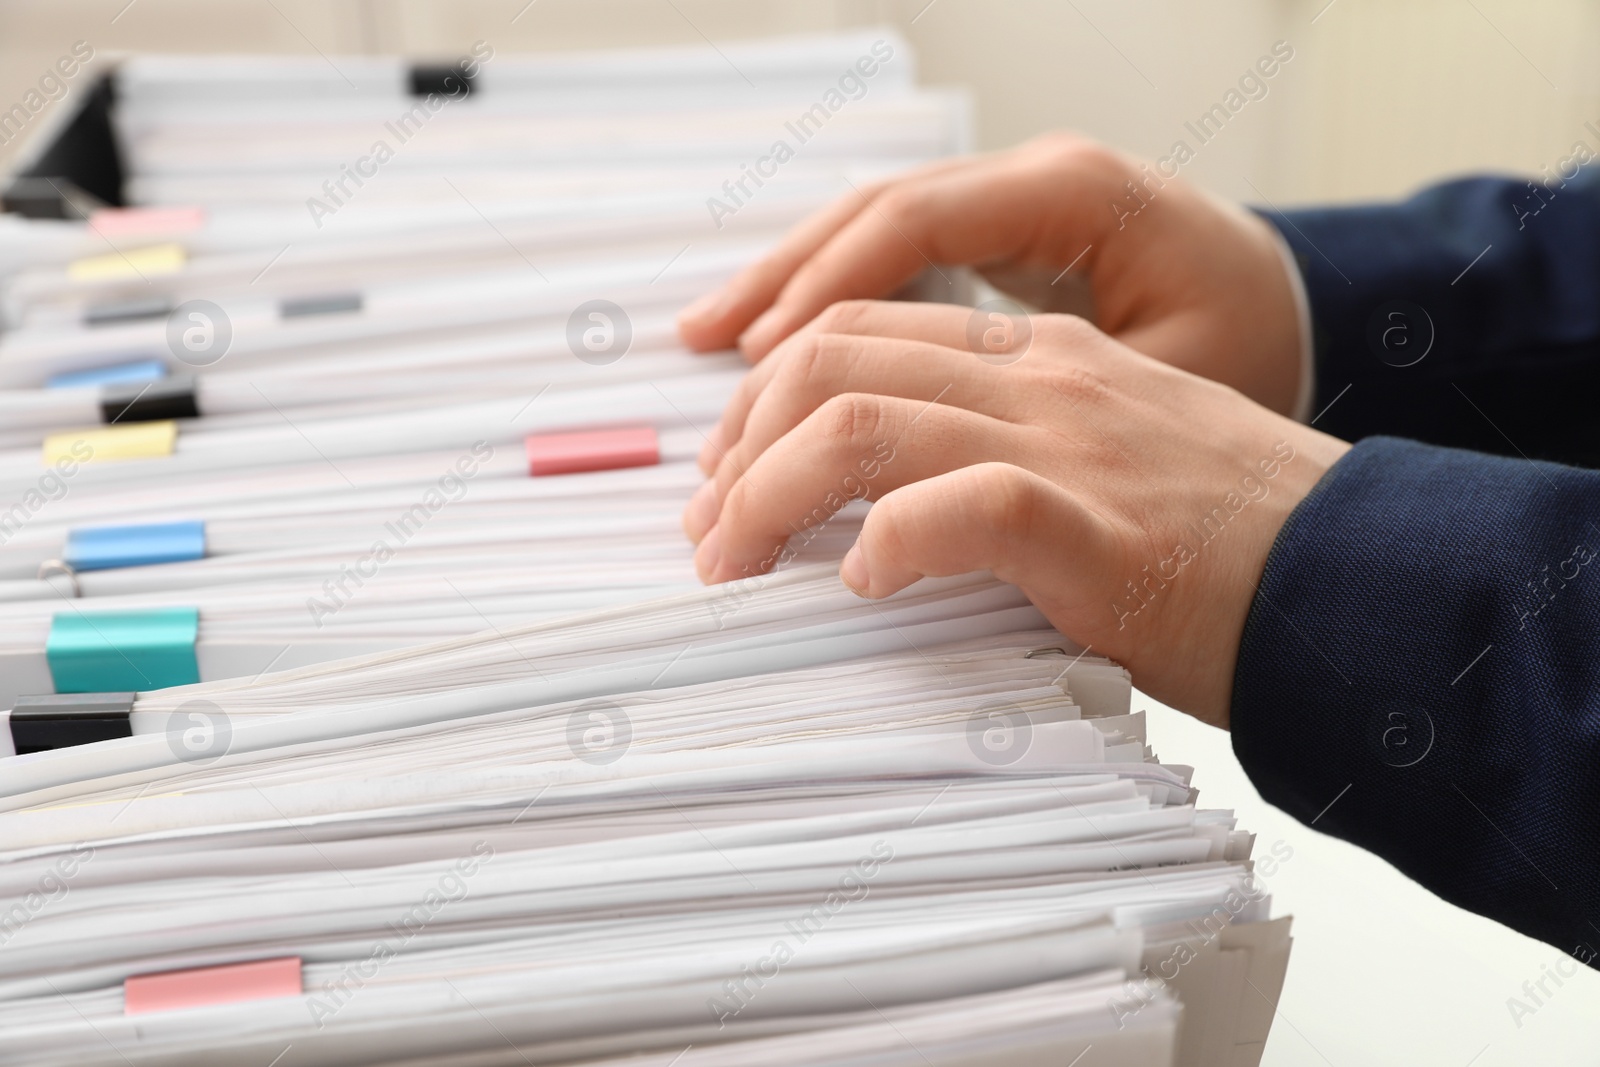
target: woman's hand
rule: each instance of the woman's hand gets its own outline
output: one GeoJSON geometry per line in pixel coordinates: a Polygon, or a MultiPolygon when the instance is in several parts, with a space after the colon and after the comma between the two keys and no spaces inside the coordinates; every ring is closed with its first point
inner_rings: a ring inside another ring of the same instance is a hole
{"type": "Polygon", "coordinates": [[[1241,632],[1274,537],[1295,506],[1349,445],[1262,408],[1234,390],[1147,358],[1072,315],[1033,316],[1013,348],[976,355],[966,347],[973,309],[946,305],[854,301],[827,309],[812,327],[789,337],[749,374],[722,418],[711,477],[684,513],[702,579],[717,583],[769,570],[791,534],[823,521],[855,496],[877,500],[840,574],[865,597],[883,597],[920,578],[987,570],[1020,587],[1063,634],[1127,665],[1144,691],[1224,727],[1241,632]]]}
{"type": "Polygon", "coordinates": [[[946,161],[846,196],[797,227],[771,254],[680,314],[680,332],[688,345],[701,350],[738,346],[755,362],[825,309],[840,300],[887,297],[933,263],[977,266],[997,287],[1042,310],[1083,312],[1103,331],[1138,351],[1228,385],[1280,413],[1291,413],[1301,383],[1300,327],[1294,297],[1275,234],[1264,220],[1169,177],[1177,165],[1169,160],[1146,165],[1077,136],[1056,133],[1003,153],[946,161]]]}

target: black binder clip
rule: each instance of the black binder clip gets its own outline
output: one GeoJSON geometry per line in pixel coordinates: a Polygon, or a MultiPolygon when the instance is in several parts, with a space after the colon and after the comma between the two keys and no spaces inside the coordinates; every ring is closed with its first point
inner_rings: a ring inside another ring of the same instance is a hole
{"type": "Polygon", "coordinates": [[[474,77],[467,69],[467,59],[454,64],[444,65],[415,64],[409,70],[409,88],[413,96],[425,97],[431,94],[452,98],[459,98],[471,95],[474,90],[474,77]]]}
{"type": "Polygon", "coordinates": [[[108,384],[102,388],[100,403],[101,416],[104,423],[152,421],[198,417],[200,413],[197,402],[195,378],[191,375],[176,375],[153,382],[108,384]]]}
{"type": "Polygon", "coordinates": [[[18,698],[9,718],[13,744],[19,755],[132,736],[130,717],[136,694],[129,692],[23,696],[18,698]]]}

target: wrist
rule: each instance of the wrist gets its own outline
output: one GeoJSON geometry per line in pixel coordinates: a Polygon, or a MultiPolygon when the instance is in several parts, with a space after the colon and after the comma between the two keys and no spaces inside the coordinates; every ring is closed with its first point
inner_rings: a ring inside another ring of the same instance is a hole
{"type": "Polygon", "coordinates": [[[1311,409],[1315,391],[1315,366],[1309,297],[1292,248],[1274,226],[1266,223],[1278,252],[1286,280],[1291,291],[1296,323],[1296,360],[1297,376],[1293,404],[1286,414],[1297,422],[1307,424],[1312,415],[1311,409]]]}
{"type": "Polygon", "coordinates": [[[1314,361],[1309,297],[1291,246],[1269,220],[1254,210],[1244,210],[1250,225],[1260,287],[1250,296],[1256,310],[1251,324],[1243,328],[1253,331],[1246,347],[1255,351],[1254,382],[1247,394],[1273,411],[1304,424],[1311,416],[1310,409],[1314,401],[1314,361]]]}

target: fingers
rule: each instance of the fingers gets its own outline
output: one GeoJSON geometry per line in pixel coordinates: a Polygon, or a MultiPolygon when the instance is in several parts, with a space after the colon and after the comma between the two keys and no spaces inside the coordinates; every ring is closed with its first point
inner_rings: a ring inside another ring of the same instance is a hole
{"type": "MultiPolygon", "coordinates": [[[[795,380],[791,361],[801,360],[808,365],[823,362],[824,354],[818,351],[819,344],[828,349],[828,357],[849,339],[841,337],[819,342],[822,335],[858,335],[865,338],[883,338],[901,342],[921,342],[925,345],[895,344],[904,356],[889,363],[900,371],[923,362],[927,344],[965,353],[972,351],[970,335],[974,309],[953,305],[857,300],[834,304],[785,341],[745,376],[699,456],[701,470],[711,476],[743,434],[746,417],[782,373],[785,388],[795,380]]],[[[836,391],[890,392],[896,395],[935,395],[900,389],[886,389],[863,384],[836,391]]],[[[988,355],[993,355],[987,334],[978,339],[988,355]]],[[[949,400],[962,406],[973,406],[957,400],[949,400]]],[[[974,363],[968,355],[962,363],[974,363]]]]}
{"type": "Polygon", "coordinates": [[[916,180],[923,176],[975,165],[975,159],[943,160],[887,182],[875,183],[847,192],[797,225],[772,252],[739,273],[721,288],[700,298],[680,312],[678,324],[681,337],[692,350],[705,351],[731,347],[751,323],[770,306],[795,271],[868,204],[869,199],[894,182],[916,180]]]}
{"type": "Polygon", "coordinates": [[[1104,573],[1116,573],[1121,547],[1110,525],[1057,485],[1021,467],[992,462],[969,466],[897,489],[882,497],[868,514],[860,536],[841,564],[841,579],[863,597],[880,598],[901,590],[924,576],[945,576],[988,570],[1023,589],[1046,612],[1064,607],[1058,619],[1095,600],[1094,591],[1104,573]]]}
{"type": "Polygon", "coordinates": [[[718,582],[763,573],[772,567],[792,534],[802,535],[825,522],[853,498],[873,499],[898,487],[977,463],[1014,460],[1020,455],[1026,430],[969,411],[895,398],[846,393],[827,402],[788,435],[761,454],[727,492],[713,524],[701,541],[694,561],[703,581],[718,582]]]}
{"type": "Polygon", "coordinates": [[[960,264],[1011,256],[1026,239],[1021,216],[995,187],[1003,184],[990,164],[893,184],[871,198],[861,196],[862,208],[810,256],[798,264],[772,304],[740,338],[740,348],[751,361],[763,358],[775,345],[833,303],[845,299],[886,297],[932,263],[960,264]]]}
{"type": "Polygon", "coordinates": [[[771,363],[770,382],[743,387],[730,402],[719,425],[720,456],[711,473],[719,495],[759,455],[832,397],[846,393],[867,393],[960,407],[1003,420],[1027,403],[1015,394],[1023,381],[965,353],[935,345],[884,338],[814,333],[780,357],[776,354],[751,372],[751,377],[771,363]]]}
{"type": "Polygon", "coordinates": [[[749,360],[760,360],[779,342],[830,305],[841,300],[888,295],[931,263],[964,265],[1013,260],[1039,267],[1082,254],[1081,269],[1092,270],[1099,252],[1093,250],[1114,216],[1104,206],[1119,194],[1130,165],[1112,152],[1069,137],[1040,143],[960,169],[930,174],[887,186],[796,267],[771,306],[740,336],[740,346],[749,360]]]}
{"type": "Polygon", "coordinates": [[[800,333],[812,332],[900,338],[921,341],[971,352],[969,330],[975,309],[965,305],[884,300],[851,299],[832,304],[808,322],[800,333]]]}
{"type": "Polygon", "coordinates": [[[680,335],[687,346],[697,351],[708,351],[732,347],[739,336],[757,316],[769,306],[795,269],[862,208],[863,199],[851,191],[798,224],[771,253],[742,270],[719,289],[700,298],[682,310],[677,318],[680,335]]]}

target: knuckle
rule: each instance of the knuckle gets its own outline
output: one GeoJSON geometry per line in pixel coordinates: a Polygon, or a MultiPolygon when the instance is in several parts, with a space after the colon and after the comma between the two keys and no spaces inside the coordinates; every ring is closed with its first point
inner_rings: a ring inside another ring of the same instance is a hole
{"type": "Polygon", "coordinates": [[[1032,528],[1034,517],[1040,502],[1040,484],[1037,476],[1017,466],[1006,463],[985,463],[981,472],[982,491],[980,499],[987,527],[1006,535],[1019,534],[1032,528]]]}
{"type": "Polygon", "coordinates": [[[1053,369],[1051,373],[1052,385],[1074,402],[1090,406],[1101,404],[1110,398],[1112,391],[1109,381],[1096,369],[1086,363],[1070,362],[1053,369]]]}
{"type": "Polygon", "coordinates": [[[885,497],[868,512],[861,534],[862,540],[869,542],[874,558],[906,561],[912,557],[911,544],[916,538],[908,532],[908,527],[916,523],[917,517],[907,502],[907,497],[891,493],[885,497]]]}
{"type": "Polygon", "coordinates": [[[895,185],[886,190],[871,201],[877,210],[895,226],[902,229],[915,228],[918,220],[925,214],[927,201],[925,196],[914,187],[903,185],[895,185]]]}
{"type": "Polygon", "coordinates": [[[727,450],[723,460],[714,474],[713,481],[725,507],[736,492],[741,492],[744,484],[743,471],[746,465],[744,450],[739,444],[727,450]]]}
{"type": "Polygon", "coordinates": [[[742,528],[746,518],[762,499],[757,487],[739,472],[719,486],[720,503],[718,513],[718,524],[730,529],[742,528]]]}
{"type": "Polygon", "coordinates": [[[1079,134],[1064,130],[1050,130],[1028,140],[1022,147],[1022,151],[1033,156],[1048,158],[1056,158],[1076,152],[1084,145],[1092,143],[1079,134]]]}
{"type": "Polygon", "coordinates": [[[1098,142],[1080,135],[1068,133],[1056,133],[1043,136],[1030,143],[1041,163],[1052,170],[1069,170],[1097,174],[1119,175],[1127,169],[1123,158],[1114,150],[1098,142]]]}
{"type": "Polygon", "coordinates": [[[850,362],[861,358],[864,354],[864,346],[860,335],[845,333],[819,333],[816,338],[813,357],[819,370],[827,370],[849,365],[850,362]]]}
{"type": "Polygon", "coordinates": [[[722,494],[722,502],[719,514],[719,523],[735,524],[747,507],[748,483],[741,477],[736,477],[727,484],[722,494]]]}
{"type": "Polygon", "coordinates": [[[855,339],[848,335],[819,332],[812,335],[791,354],[784,367],[787,389],[802,389],[830,388],[838,379],[842,367],[848,364],[856,349],[855,339]]]}
{"type": "Polygon", "coordinates": [[[822,335],[814,333],[800,334],[790,339],[793,343],[787,352],[772,387],[781,390],[792,391],[801,384],[815,381],[818,376],[822,362],[821,347],[822,335]]]}
{"type": "Polygon", "coordinates": [[[742,431],[745,419],[763,390],[756,373],[746,373],[739,381],[725,411],[724,420],[735,432],[742,431]]]}
{"type": "Polygon", "coordinates": [[[1035,316],[1033,322],[1036,334],[1043,334],[1052,342],[1066,345],[1079,346],[1096,341],[1103,336],[1096,326],[1081,315],[1062,313],[1052,313],[1035,316]]]}
{"type": "Polygon", "coordinates": [[[813,322],[817,332],[826,333],[847,334],[854,333],[864,320],[869,308],[874,307],[874,302],[867,300],[844,300],[833,303],[821,312],[813,322]]]}
{"type": "Polygon", "coordinates": [[[848,443],[876,437],[885,420],[882,404],[879,398],[868,394],[846,393],[832,397],[818,409],[821,431],[828,440],[841,443],[848,443]]]}

